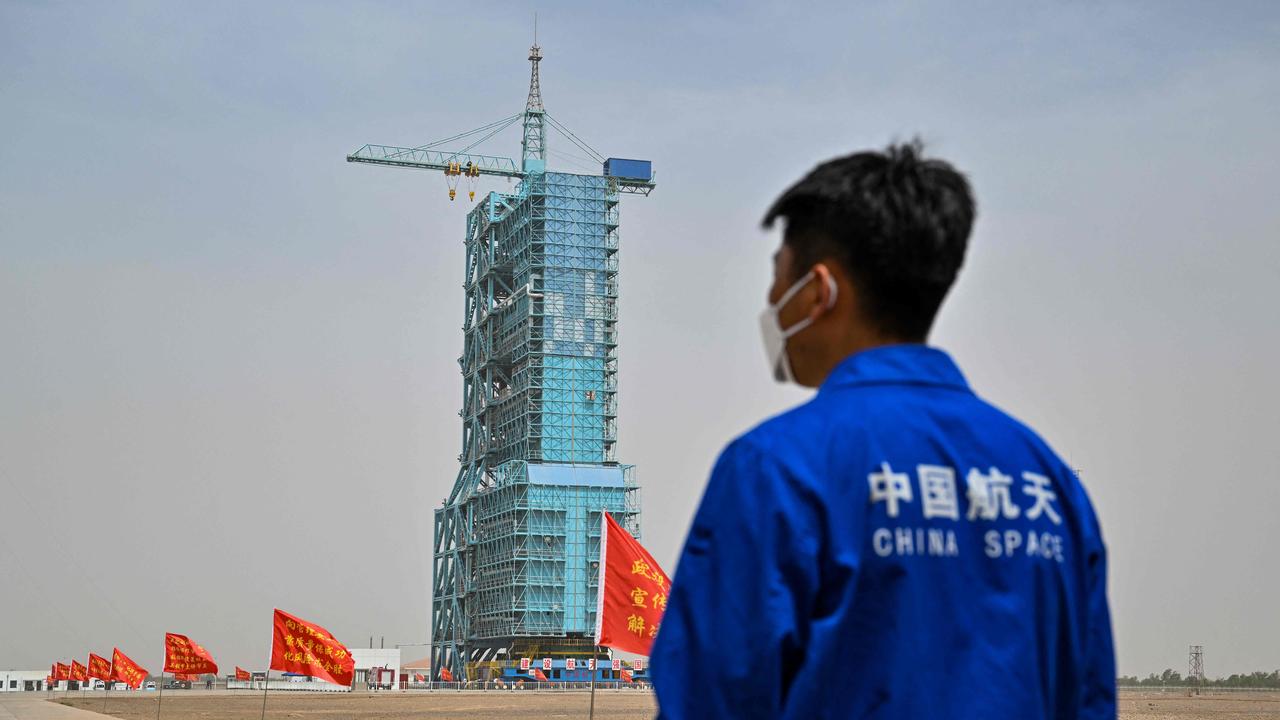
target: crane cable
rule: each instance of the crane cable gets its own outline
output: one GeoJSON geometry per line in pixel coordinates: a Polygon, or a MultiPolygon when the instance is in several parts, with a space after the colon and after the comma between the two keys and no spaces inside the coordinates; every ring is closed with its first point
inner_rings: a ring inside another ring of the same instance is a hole
{"type": "Polygon", "coordinates": [[[567,138],[582,150],[587,153],[599,162],[604,163],[605,157],[582,141],[560,122],[549,115],[544,113],[551,126],[567,138]]]}
{"type": "Polygon", "coordinates": [[[475,147],[481,144],[509,126],[514,123],[516,119],[518,119],[523,115],[516,115],[506,121],[501,126],[494,129],[493,131],[453,154],[454,157],[466,153],[475,147]]]}
{"type": "Polygon", "coordinates": [[[523,113],[516,114],[460,134],[413,148],[415,150],[420,150],[429,149],[450,142],[464,138],[500,125],[506,126],[523,116],[523,113]]]}

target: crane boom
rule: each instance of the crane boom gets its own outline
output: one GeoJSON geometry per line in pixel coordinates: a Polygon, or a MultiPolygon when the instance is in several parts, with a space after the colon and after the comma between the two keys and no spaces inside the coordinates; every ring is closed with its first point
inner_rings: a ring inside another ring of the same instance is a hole
{"type": "Polygon", "coordinates": [[[513,159],[502,157],[380,145],[367,144],[347,156],[347,161],[417,169],[447,171],[451,168],[465,168],[469,165],[478,169],[478,174],[520,178],[524,176],[513,159]]]}

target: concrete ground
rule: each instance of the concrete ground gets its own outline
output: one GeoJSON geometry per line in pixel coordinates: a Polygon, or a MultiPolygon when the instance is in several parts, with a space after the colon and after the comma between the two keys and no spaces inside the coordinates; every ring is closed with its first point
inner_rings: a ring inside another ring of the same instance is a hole
{"type": "MultiPolygon", "coordinates": [[[[103,716],[97,713],[70,707],[46,700],[47,693],[35,692],[0,692],[0,720],[103,720],[103,716]]],[[[59,697],[67,695],[67,693],[55,693],[59,697]]]]}

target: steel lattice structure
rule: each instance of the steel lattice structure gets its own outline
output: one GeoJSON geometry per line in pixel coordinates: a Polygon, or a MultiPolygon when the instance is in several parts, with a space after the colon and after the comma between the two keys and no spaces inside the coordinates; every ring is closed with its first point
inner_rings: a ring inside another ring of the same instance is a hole
{"type": "Polygon", "coordinates": [[[1204,683],[1203,654],[1203,646],[1197,645],[1189,646],[1189,665],[1188,680],[1194,682],[1196,689],[1196,693],[1199,694],[1200,688],[1204,683]]]}
{"type": "Polygon", "coordinates": [[[634,535],[639,536],[639,493],[632,467],[616,460],[619,198],[622,193],[649,194],[655,186],[652,177],[620,176],[609,171],[609,160],[601,176],[547,171],[546,128],[551,127],[599,161],[605,159],[544,112],[539,79],[540,48],[535,44],[528,55],[533,69],[525,112],[446,140],[414,148],[367,145],[348,156],[348,161],[444,171],[447,176],[497,175],[520,179],[513,193],[488,193],[469,211],[466,222],[464,342],[460,363],[463,380],[461,467],[448,499],[434,514],[432,670],[448,667],[455,678],[475,679],[492,660],[551,653],[588,656],[593,650],[601,510],[607,510],[634,535]],[[523,131],[520,169],[508,158],[471,154],[469,150],[520,119],[523,131]],[[489,133],[457,152],[432,149],[440,144],[485,132],[489,133]]]}

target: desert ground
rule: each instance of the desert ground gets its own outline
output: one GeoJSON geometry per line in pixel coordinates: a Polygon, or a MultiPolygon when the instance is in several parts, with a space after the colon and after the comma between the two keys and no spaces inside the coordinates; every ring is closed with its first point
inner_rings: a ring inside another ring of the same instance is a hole
{"type": "MultiPolygon", "coordinates": [[[[517,716],[527,718],[585,718],[589,696],[584,692],[413,692],[401,694],[298,695],[278,694],[268,698],[267,718],[314,720],[398,720],[407,718],[505,720],[517,716]]],[[[1120,697],[1120,720],[1280,720],[1280,692],[1206,693],[1198,697],[1176,692],[1121,692],[1120,697]]],[[[164,696],[164,720],[249,720],[259,717],[262,707],[262,695],[186,693],[177,690],[164,696]]],[[[596,693],[596,716],[612,720],[653,717],[656,708],[652,694],[640,691],[609,691],[596,693]]],[[[157,699],[150,695],[142,697],[111,697],[106,714],[125,720],[155,720],[157,699]]],[[[102,710],[102,696],[64,699],[60,702],[97,713],[102,710]]]]}
{"type": "Polygon", "coordinates": [[[1119,717],[1123,720],[1189,720],[1194,719],[1223,720],[1280,720],[1280,692],[1233,692],[1203,693],[1199,697],[1183,692],[1122,691],[1119,695],[1119,717]]]}
{"type": "MultiPolygon", "coordinates": [[[[514,717],[529,718],[586,718],[589,696],[587,692],[571,691],[560,692],[440,691],[374,694],[276,693],[268,696],[266,717],[270,720],[402,720],[421,718],[435,720],[510,720],[514,717]]],[[[258,720],[262,711],[262,693],[200,694],[170,691],[163,698],[163,720],[258,720]]],[[[596,692],[595,716],[607,720],[640,720],[654,717],[656,707],[652,693],[638,690],[616,691],[596,692]]],[[[157,698],[149,694],[141,697],[110,697],[106,714],[124,720],[156,720],[157,698]]],[[[65,700],[70,706],[101,713],[103,700],[100,694],[93,698],[65,700]]]]}

